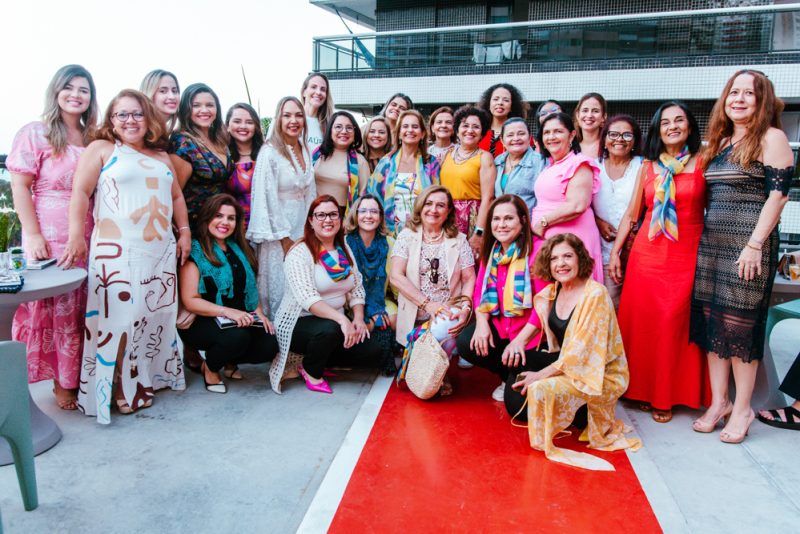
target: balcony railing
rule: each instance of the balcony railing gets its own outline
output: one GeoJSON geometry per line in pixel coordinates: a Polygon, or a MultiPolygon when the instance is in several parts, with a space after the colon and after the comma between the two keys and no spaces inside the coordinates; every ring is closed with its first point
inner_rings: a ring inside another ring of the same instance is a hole
{"type": "Polygon", "coordinates": [[[738,56],[800,52],[800,3],[791,4],[612,16],[462,27],[441,27],[426,29],[320,37],[314,38],[314,70],[318,72],[362,72],[430,67],[481,66],[509,64],[550,64],[562,62],[598,62],[616,60],[674,58],[683,60],[705,56],[738,56]]]}

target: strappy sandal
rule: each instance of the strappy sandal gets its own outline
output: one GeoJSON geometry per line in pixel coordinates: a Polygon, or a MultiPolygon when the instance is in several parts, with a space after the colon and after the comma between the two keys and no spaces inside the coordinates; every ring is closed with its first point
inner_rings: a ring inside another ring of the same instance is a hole
{"type": "Polygon", "coordinates": [[[667,423],[671,421],[673,417],[672,409],[666,410],[652,409],[652,417],[655,422],[660,423],[667,423]]]}
{"type": "Polygon", "coordinates": [[[236,380],[242,380],[243,376],[240,371],[238,366],[234,366],[230,367],[226,366],[223,372],[224,377],[229,379],[236,380]]]}
{"type": "MultiPolygon", "coordinates": [[[[54,386],[53,391],[56,402],[60,409],[64,410],[69,411],[77,410],[78,406],[78,401],[77,396],[71,396],[67,398],[60,398],[55,387],[54,386]]],[[[64,390],[62,387],[62,391],[67,391],[69,390],[64,390]]]]}
{"type": "Polygon", "coordinates": [[[768,414],[772,415],[773,419],[766,418],[759,413],[757,417],[763,423],[770,426],[783,429],[800,430],[800,412],[792,406],[788,406],[781,408],[768,410],[768,414]],[[783,410],[783,417],[781,417],[780,410],[783,410]]]}
{"type": "Polygon", "coordinates": [[[115,401],[118,412],[121,414],[127,415],[133,413],[133,409],[129,405],[124,398],[122,399],[116,399],[115,401]]]}

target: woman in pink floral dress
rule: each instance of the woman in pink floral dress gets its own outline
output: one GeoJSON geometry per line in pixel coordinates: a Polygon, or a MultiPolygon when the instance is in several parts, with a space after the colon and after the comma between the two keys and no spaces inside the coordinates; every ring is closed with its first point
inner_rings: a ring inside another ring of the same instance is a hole
{"type": "MultiPolygon", "coordinates": [[[[6,161],[11,177],[14,206],[21,222],[23,245],[30,259],[56,258],[61,255],[68,238],[68,211],[72,190],[73,173],[97,121],[97,107],[95,87],[90,73],[78,65],[67,65],[58,70],[48,86],[46,97],[46,105],[41,122],[31,122],[18,132],[6,161]]],[[[76,392],[78,387],[86,298],[86,285],[82,284],[80,288],[69,293],[20,305],[15,315],[12,327],[12,338],[27,344],[29,383],[53,379],[55,397],[60,408],[70,410],[77,409],[76,392]]],[[[87,218],[85,238],[88,243],[92,228],[91,218],[87,218]]]]}

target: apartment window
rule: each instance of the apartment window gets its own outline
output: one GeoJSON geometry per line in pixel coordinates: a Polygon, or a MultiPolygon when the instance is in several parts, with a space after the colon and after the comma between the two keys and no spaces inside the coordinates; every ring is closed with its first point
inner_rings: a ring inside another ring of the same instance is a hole
{"type": "Polygon", "coordinates": [[[489,2],[487,21],[490,24],[498,24],[513,22],[512,13],[512,3],[509,1],[504,1],[500,2],[489,2]]]}

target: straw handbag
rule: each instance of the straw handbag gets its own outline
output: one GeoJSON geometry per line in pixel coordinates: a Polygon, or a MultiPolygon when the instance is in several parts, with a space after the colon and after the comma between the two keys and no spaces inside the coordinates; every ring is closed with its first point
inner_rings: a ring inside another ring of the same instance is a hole
{"type": "Polygon", "coordinates": [[[405,380],[410,391],[420,399],[426,400],[436,395],[441,387],[449,366],[449,358],[431,332],[426,329],[412,344],[405,371],[405,380]]]}

